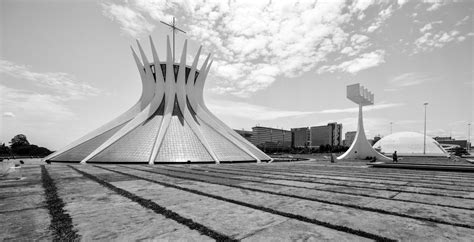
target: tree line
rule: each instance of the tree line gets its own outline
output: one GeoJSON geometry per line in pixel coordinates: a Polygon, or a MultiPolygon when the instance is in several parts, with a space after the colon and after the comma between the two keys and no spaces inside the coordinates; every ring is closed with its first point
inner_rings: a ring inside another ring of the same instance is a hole
{"type": "Polygon", "coordinates": [[[0,156],[4,157],[19,156],[35,156],[44,157],[52,153],[49,149],[32,144],[31,145],[24,134],[18,134],[13,137],[9,143],[11,144],[8,146],[3,143],[0,146],[0,156]]]}

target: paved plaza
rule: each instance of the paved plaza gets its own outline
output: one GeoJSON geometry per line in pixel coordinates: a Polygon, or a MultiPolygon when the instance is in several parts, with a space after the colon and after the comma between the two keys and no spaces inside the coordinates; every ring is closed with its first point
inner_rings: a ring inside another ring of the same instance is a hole
{"type": "Polygon", "coordinates": [[[296,162],[223,164],[163,165],[107,165],[27,164],[21,169],[25,179],[18,181],[7,179],[0,180],[0,240],[43,240],[79,238],[83,240],[149,240],[153,239],[202,241],[216,240],[271,241],[313,240],[353,241],[366,240],[445,240],[468,241],[474,239],[474,177],[472,173],[369,168],[362,163],[338,163],[332,164],[327,161],[302,161],[296,162]]]}

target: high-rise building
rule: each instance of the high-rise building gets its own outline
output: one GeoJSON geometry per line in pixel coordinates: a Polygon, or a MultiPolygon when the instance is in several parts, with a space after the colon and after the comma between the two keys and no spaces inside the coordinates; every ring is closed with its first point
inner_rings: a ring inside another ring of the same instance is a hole
{"type": "Polygon", "coordinates": [[[345,137],[343,145],[347,147],[350,147],[352,144],[355,138],[357,132],[355,131],[350,131],[345,133],[345,137]]]}
{"type": "Polygon", "coordinates": [[[331,127],[332,135],[331,145],[334,146],[342,146],[342,124],[337,124],[335,121],[334,123],[330,123],[327,125],[331,127]]]}
{"type": "Polygon", "coordinates": [[[257,126],[252,128],[252,132],[253,134],[252,139],[252,143],[257,146],[268,148],[287,148],[291,147],[292,138],[291,131],[287,130],[267,127],[257,126]]]}
{"type": "Polygon", "coordinates": [[[307,127],[303,127],[301,128],[293,128],[291,129],[292,141],[292,147],[294,148],[309,147],[311,143],[310,134],[310,129],[307,127]]]}
{"type": "Polygon", "coordinates": [[[341,139],[342,129],[342,124],[333,123],[329,123],[325,126],[316,126],[310,127],[311,146],[315,146],[328,145],[335,146],[342,145],[341,139]]]}

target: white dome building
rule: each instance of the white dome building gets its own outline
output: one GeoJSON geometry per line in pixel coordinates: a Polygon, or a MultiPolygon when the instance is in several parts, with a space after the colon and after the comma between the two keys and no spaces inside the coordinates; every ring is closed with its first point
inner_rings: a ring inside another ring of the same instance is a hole
{"type": "Polygon", "coordinates": [[[413,132],[398,132],[384,137],[372,146],[383,154],[390,155],[396,150],[399,156],[435,156],[446,157],[450,155],[441,147],[441,145],[436,141],[427,135],[426,139],[426,154],[423,154],[424,135],[419,133],[413,132]]]}

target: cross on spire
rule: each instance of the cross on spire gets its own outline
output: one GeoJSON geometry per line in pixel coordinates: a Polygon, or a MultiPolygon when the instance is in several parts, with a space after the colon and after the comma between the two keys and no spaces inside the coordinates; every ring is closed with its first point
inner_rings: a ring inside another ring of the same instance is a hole
{"type": "Polygon", "coordinates": [[[165,22],[161,21],[160,22],[172,28],[173,36],[173,63],[175,59],[175,34],[176,30],[180,31],[184,33],[186,33],[185,31],[177,27],[176,28],[175,21],[175,17],[173,17],[173,21],[172,24],[169,24],[165,22]]]}

